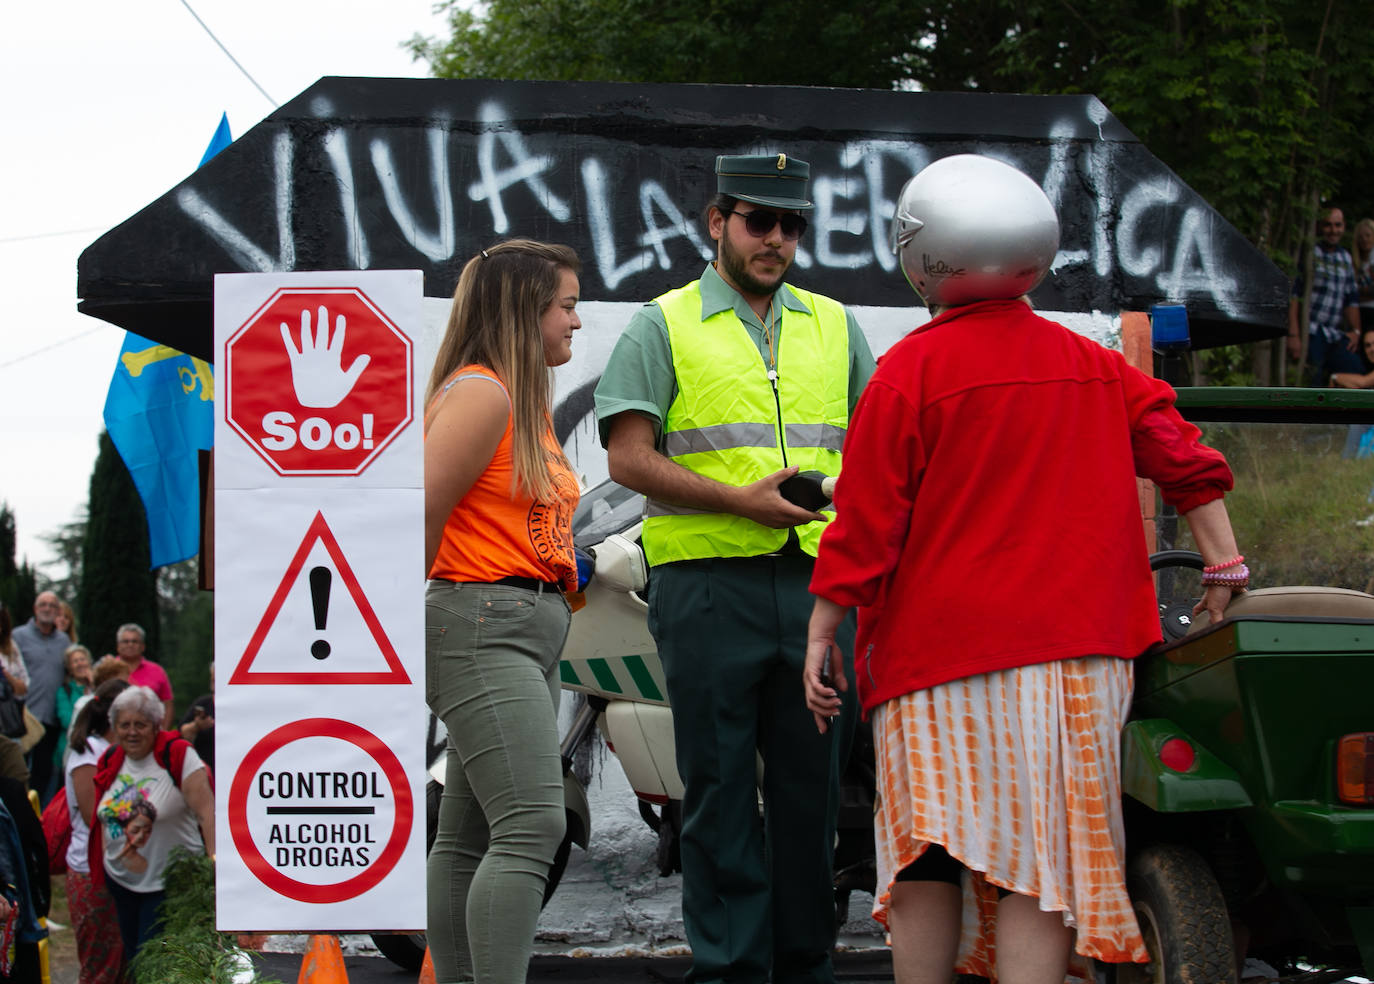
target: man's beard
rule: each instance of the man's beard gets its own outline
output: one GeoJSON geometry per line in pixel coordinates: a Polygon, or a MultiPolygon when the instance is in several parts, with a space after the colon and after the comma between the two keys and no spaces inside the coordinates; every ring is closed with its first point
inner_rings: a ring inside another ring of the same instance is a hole
{"type": "Polygon", "coordinates": [[[781,268],[775,280],[770,283],[761,280],[749,272],[745,258],[735,251],[728,238],[722,237],[721,241],[720,259],[727,277],[742,293],[758,296],[771,295],[782,281],[792,263],[777,252],[770,252],[780,264],[781,268]]]}

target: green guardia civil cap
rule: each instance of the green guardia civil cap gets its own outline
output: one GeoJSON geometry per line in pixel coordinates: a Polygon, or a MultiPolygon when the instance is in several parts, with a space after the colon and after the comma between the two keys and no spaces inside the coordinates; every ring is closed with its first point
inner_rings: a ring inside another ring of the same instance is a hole
{"type": "Polygon", "coordinates": [[[717,191],[743,201],[781,209],[807,210],[814,206],[808,198],[809,164],[780,153],[772,155],[720,156],[716,157],[717,191]]]}

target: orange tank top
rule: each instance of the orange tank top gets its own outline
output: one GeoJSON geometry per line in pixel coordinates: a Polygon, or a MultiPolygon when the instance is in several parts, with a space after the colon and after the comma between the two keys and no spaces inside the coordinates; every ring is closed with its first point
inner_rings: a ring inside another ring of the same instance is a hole
{"type": "MultiPolygon", "coordinates": [[[[576,590],[577,575],[570,521],[579,499],[578,482],[560,454],[550,419],[544,433],[545,455],[553,490],[553,502],[539,502],[518,490],[512,495],[513,467],[513,418],[508,416],[505,430],[490,463],[449,516],[429,577],[462,582],[491,582],[511,575],[561,583],[566,590],[576,590]]],[[[503,382],[489,368],[471,364],[453,372],[427,409],[431,410],[457,380],[470,376],[483,376],[495,381],[510,398],[503,382]]]]}

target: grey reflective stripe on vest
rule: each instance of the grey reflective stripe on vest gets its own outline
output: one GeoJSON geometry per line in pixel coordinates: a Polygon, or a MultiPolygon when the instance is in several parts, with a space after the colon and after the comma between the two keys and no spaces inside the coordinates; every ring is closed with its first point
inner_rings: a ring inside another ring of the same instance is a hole
{"type": "Polygon", "coordinates": [[[846,429],[832,424],[818,423],[820,424],[789,424],[784,427],[787,446],[796,448],[809,447],[823,448],[837,452],[842,450],[846,429]]]}
{"type": "Polygon", "coordinates": [[[663,452],[670,458],[686,454],[717,451],[743,447],[756,447],[767,448],[776,447],[776,434],[772,424],[752,423],[731,423],[666,432],[664,436],[663,452]]]}
{"type": "Polygon", "coordinates": [[[707,514],[712,511],[666,503],[646,497],[642,515],[646,517],[657,516],[707,514]]]}
{"type": "MultiPolygon", "coordinates": [[[[664,435],[664,453],[670,457],[693,453],[716,451],[742,447],[776,447],[775,432],[771,424],[739,423],[716,425],[670,432],[664,435]]],[[[847,429],[831,424],[789,424],[784,427],[788,447],[816,447],[841,452],[847,429]]],[[[646,497],[643,516],[658,516],[705,514],[711,511],[666,503],[646,497]]]]}

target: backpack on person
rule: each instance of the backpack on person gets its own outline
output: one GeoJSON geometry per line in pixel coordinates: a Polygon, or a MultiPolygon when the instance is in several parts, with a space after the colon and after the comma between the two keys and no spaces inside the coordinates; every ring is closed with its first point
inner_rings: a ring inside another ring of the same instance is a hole
{"type": "Polygon", "coordinates": [[[65,785],[57,791],[42,812],[41,822],[48,849],[48,865],[50,874],[55,875],[67,872],[66,854],[71,840],[72,826],[65,785]]]}
{"type": "MultiPolygon", "coordinates": [[[[176,731],[161,731],[156,735],[152,752],[155,762],[169,773],[175,787],[180,791],[186,751],[193,749],[193,744],[176,731]]],[[[125,759],[125,752],[122,746],[116,743],[106,748],[97,763],[94,781],[97,800],[109,789],[125,759]]],[[[206,774],[212,791],[214,787],[213,776],[207,763],[206,774]]]]}
{"type": "MultiPolygon", "coordinates": [[[[175,787],[180,791],[186,752],[193,749],[192,743],[177,731],[161,731],[156,736],[152,752],[153,758],[170,776],[175,787]]],[[[113,784],[125,759],[125,749],[117,743],[109,746],[100,756],[94,778],[94,795],[97,804],[113,784]]],[[[103,885],[105,876],[102,855],[102,825],[96,817],[92,824],[88,849],[91,860],[89,867],[92,884],[99,888],[103,885]]],[[[205,765],[206,777],[212,792],[214,788],[214,778],[209,766],[205,765]]]]}

